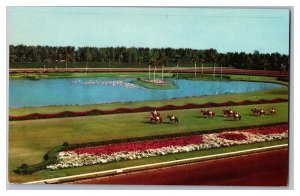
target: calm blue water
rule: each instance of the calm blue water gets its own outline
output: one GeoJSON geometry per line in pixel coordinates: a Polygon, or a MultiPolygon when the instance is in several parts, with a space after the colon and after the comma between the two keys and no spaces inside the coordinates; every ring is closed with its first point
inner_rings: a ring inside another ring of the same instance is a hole
{"type": "Polygon", "coordinates": [[[282,87],[282,85],[270,83],[250,82],[235,81],[225,82],[200,81],[180,80],[176,80],[175,82],[178,87],[177,89],[169,90],[154,90],[132,85],[129,82],[136,79],[127,78],[123,79],[117,78],[92,78],[76,79],[73,78],[69,79],[45,79],[36,81],[24,80],[9,80],[9,107],[13,108],[57,105],[71,105],[80,104],[78,105],[101,103],[124,102],[150,100],[160,100],[185,97],[194,96],[213,95],[231,93],[238,93],[269,89],[273,89],[282,87]]]}

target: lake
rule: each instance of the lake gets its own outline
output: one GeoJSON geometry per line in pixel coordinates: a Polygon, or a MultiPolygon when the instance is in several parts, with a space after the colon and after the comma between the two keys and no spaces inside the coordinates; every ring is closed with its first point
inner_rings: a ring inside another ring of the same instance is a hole
{"type": "Polygon", "coordinates": [[[212,95],[217,95],[231,93],[236,93],[251,92],[259,90],[276,89],[284,86],[279,84],[258,82],[234,81],[208,81],[176,80],[172,80],[179,88],[170,90],[161,90],[149,89],[131,84],[130,81],[136,80],[133,78],[101,78],[81,78],[53,79],[44,79],[35,81],[29,80],[9,80],[9,108],[34,107],[56,105],[77,105],[122,102],[153,100],[160,100],[186,97],[212,95]]]}

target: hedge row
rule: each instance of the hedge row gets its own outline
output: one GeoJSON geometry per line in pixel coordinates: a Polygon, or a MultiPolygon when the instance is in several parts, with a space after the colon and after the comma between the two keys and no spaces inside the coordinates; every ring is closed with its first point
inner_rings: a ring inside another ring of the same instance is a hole
{"type": "Polygon", "coordinates": [[[63,144],[54,148],[50,151],[44,155],[43,160],[44,158],[44,161],[40,163],[32,165],[23,164],[14,170],[13,171],[18,174],[22,174],[24,175],[28,174],[32,174],[40,170],[42,170],[46,169],[47,165],[49,165],[53,164],[57,161],[56,154],[62,151],[67,149],[68,144],[69,143],[65,142],[63,144]]]}
{"type": "MultiPolygon", "coordinates": [[[[40,170],[42,170],[46,169],[47,165],[49,165],[54,164],[57,160],[56,154],[62,151],[67,150],[71,150],[77,148],[83,148],[104,145],[122,143],[135,142],[139,142],[147,140],[163,139],[167,138],[178,137],[188,136],[200,134],[212,133],[221,132],[225,130],[227,131],[251,128],[261,127],[261,125],[256,125],[254,126],[249,126],[234,128],[229,128],[209,130],[196,131],[180,133],[176,133],[160,135],[148,136],[132,138],[115,139],[111,140],[91,142],[86,143],[72,144],[67,143],[69,142],[64,142],[63,144],[56,147],[51,150],[44,155],[44,161],[40,163],[33,165],[31,165],[23,164],[14,170],[13,171],[18,174],[24,174],[22,175],[32,174],[40,170]]],[[[265,125],[265,127],[270,127],[280,125],[285,125],[288,123],[275,123],[273,124],[265,125]]]]}
{"type": "Polygon", "coordinates": [[[79,112],[69,111],[65,111],[57,113],[47,114],[34,113],[26,115],[20,116],[9,116],[9,120],[12,121],[24,120],[41,119],[53,118],[74,117],[85,116],[102,115],[111,114],[124,113],[147,112],[152,111],[155,109],[158,111],[172,110],[189,109],[199,108],[218,107],[226,106],[249,105],[256,104],[277,103],[284,102],[288,101],[288,99],[276,98],[277,99],[267,100],[262,99],[254,101],[245,100],[240,102],[234,102],[230,101],[221,103],[216,103],[210,102],[202,104],[193,104],[191,103],[180,106],[168,105],[163,106],[159,107],[153,107],[147,106],[136,108],[120,108],[109,110],[101,110],[95,109],[87,111],[79,112]]]}

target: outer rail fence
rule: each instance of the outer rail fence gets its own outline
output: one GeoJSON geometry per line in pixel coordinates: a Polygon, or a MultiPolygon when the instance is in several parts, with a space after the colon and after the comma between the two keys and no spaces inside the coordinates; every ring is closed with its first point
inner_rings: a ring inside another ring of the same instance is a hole
{"type": "MultiPolygon", "coordinates": [[[[90,73],[99,72],[147,72],[150,70],[147,68],[87,68],[89,69],[83,68],[49,68],[45,69],[41,68],[14,68],[9,70],[9,74],[20,73],[82,73],[86,72],[90,73]]],[[[286,71],[263,70],[257,70],[239,69],[223,67],[223,68],[218,67],[212,68],[214,67],[206,67],[203,69],[203,73],[208,74],[214,73],[218,74],[222,73],[223,74],[232,74],[245,75],[268,76],[272,76],[277,77],[284,76],[288,76],[288,72],[286,71]]],[[[177,67],[164,67],[164,71],[172,73],[186,73],[194,73],[195,69],[191,67],[182,67],[175,69],[173,69],[177,67]]],[[[198,67],[196,70],[197,73],[202,73],[202,69],[198,67]]],[[[157,67],[155,71],[161,71],[161,68],[157,67]]],[[[151,68],[150,71],[154,71],[154,68],[151,68]]]]}
{"type": "Polygon", "coordinates": [[[245,105],[264,104],[286,102],[288,101],[288,99],[276,98],[277,99],[268,100],[262,99],[254,101],[245,100],[240,102],[234,102],[230,101],[221,103],[207,102],[209,103],[199,104],[193,104],[191,103],[179,106],[172,105],[168,105],[157,107],[153,107],[147,106],[136,108],[118,108],[110,110],[103,110],[95,109],[87,111],[78,112],[70,111],[65,111],[57,113],[41,114],[43,113],[34,113],[26,115],[18,116],[9,116],[9,121],[31,120],[36,119],[60,118],[67,117],[68,117],[91,116],[96,115],[119,114],[117,113],[128,113],[145,112],[152,111],[155,109],[158,111],[175,110],[200,108],[217,107],[232,106],[245,105]]]}
{"type": "Polygon", "coordinates": [[[178,165],[189,164],[197,162],[210,160],[231,157],[245,155],[253,154],[255,153],[268,151],[280,149],[289,147],[288,146],[288,144],[281,144],[283,145],[279,145],[259,148],[252,149],[233,152],[205,156],[185,159],[164,162],[151,164],[129,167],[117,169],[98,172],[70,176],[50,179],[30,182],[24,183],[25,184],[56,184],[73,181],[86,179],[102,177],[107,176],[114,175],[122,173],[126,173],[145,170],[154,169],[165,167],[175,166],[178,165]]]}

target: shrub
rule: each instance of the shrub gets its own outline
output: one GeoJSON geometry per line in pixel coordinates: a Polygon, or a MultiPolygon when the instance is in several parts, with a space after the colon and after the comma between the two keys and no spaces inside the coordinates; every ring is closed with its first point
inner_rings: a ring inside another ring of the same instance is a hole
{"type": "MultiPolygon", "coordinates": [[[[107,114],[127,113],[138,112],[146,112],[154,110],[154,107],[144,106],[145,107],[133,108],[118,108],[110,110],[97,110],[97,109],[81,112],[77,112],[67,111],[56,113],[48,114],[44,114],[34,113],[22,116],[9,116],[9,121],[20,120],[42,119],[51,118],[57,118],[70,117],[83,116],[107,114]]],[[[179,106],[169,105],[162,106],[155,108],[160,111],[167,110],[189,109],[198,108],[217,107],[224,106],[247,105],[255,104],[274,103],[284,102],[288,101],[288,99],[276,98],[277,99],[268,100],[260,99],[262,100],[252,101],[246,100],[239,102],[234,102],[230,101],[221,103],[215,103],[211,102],[200,104],[187,104],[179,106]]]]}

